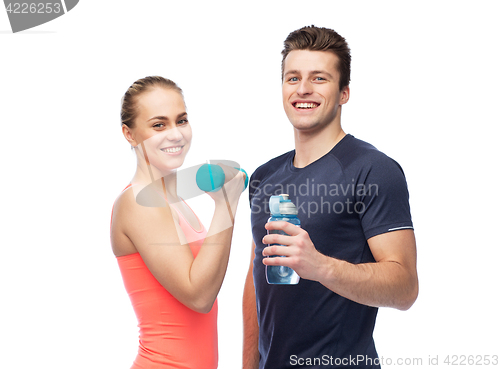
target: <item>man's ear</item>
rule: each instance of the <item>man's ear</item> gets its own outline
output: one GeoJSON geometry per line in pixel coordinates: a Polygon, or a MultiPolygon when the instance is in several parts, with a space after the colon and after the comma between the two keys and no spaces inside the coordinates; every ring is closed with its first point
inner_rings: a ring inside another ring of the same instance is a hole
{"type": "Polygon", "coordinates": [[[348,102],[350,95],[350,90],[349,86],[347,86],[343,88],[340,93],[340,99],[339,104],[342,105],[348,102]]]}

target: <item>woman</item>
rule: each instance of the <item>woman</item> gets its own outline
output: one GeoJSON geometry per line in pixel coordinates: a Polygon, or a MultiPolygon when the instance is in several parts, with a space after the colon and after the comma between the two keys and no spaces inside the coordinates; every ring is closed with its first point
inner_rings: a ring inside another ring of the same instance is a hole
{"type": "Polygon", "coordinates": [[[139,351],[132,369],[180,368],[203,369],[217,368],[218,359],[217,336],[217,307],[216,298],[226,272],[233,228],[227,227],[228,209],[232,210],[234,216],[243,187],[244,176],[233,168],[222,166],[227,178],[233,179],[224,185],[223,190],[209,194],[215,202],[214,215],[208,232],[189,207],[176,194],[176,169],[182,165],[191,143],[192,134],[181,89],[172,81],[159,77],[146,77],[135,82],[128,90],[122,99],[122,132],[137,154],[137,170],[130,184],[115,201],[111,225],[111,244],[137,317],[140,330],[139,351]]]}

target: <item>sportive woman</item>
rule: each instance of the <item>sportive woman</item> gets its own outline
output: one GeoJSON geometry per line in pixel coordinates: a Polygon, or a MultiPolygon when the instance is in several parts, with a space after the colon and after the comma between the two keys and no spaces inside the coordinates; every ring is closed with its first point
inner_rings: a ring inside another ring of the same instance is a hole
{"type": "Polygon", "coordinates": [[[181,368],[200,369],[216,369],[218,361],[217,330],[217,296],[227,268],[233,228],[227,224],[229,218],[232,222],[244,184],[244,174],[232,167],[221,165],[228,179],[221,190],[209,193],[215,203],[214,213],[208,232],[189,206],[177,195],[177,180],[176,169],[182,165],[191,144],[192,133],[181,89],[173,82],[164,78],[155,76],[141,79],[132,84],[123,97],[121,114],[123,134],[137,155],[137,169],[130,183],[116,200],[113,208],[111,224],[111,243],[128,293],[138,320],[140,336],[139,351],[131,369],[181,368]]]}

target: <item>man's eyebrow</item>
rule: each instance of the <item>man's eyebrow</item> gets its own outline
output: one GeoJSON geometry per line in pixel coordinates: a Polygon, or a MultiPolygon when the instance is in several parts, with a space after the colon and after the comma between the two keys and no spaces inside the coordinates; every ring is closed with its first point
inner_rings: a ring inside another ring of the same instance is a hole
{"type": "MultiPolygon", "coordinates": [[[[333,76],[329,73],[323,70],[315,70],[310,72],[309,71],[309,75],[313,75],[322,74],[326,75],[330,78],[333,79],[333,76]]],[[[300,74],[300,71],[296,70],[292,70],[288,71],[284,74],[285,76],[291,74],[300,74]]]]}
{"type": "Polygon", "coordinates": [[[314,71],[310,72],[310,75],[314,75],[321,74],[327,75],[329,78],[333,79],[333,76],[329,73],[325,71],[319,70],[314,71]]]}

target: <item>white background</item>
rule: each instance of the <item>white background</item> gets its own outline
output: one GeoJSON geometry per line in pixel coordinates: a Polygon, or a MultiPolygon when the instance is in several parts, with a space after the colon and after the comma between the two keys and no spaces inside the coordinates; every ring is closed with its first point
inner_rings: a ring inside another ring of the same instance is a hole
{"type": "MultiPolygon", "coordinates": [[[[250,2],[120,1],[83,0],[62,18],[21,33],[12,34],[6,13],[0,10],[0,110],[1,154],[0,355],[2,368],[129,368],[136,353],[138,332],[135,317],[109,245],[109,225],[112,202],[134,174],[135,159],[119,128],[120,97],[137,78],[157,74],[173,79],[183,88],[194,134],[193,144],[186,166],[212,159],[230,159],[239,162],[249,173],[267,160],[293,148],[293,134],[281,104],[280,66],[282,43],[289,32],[308,24],[333,28],[346,38],[352,50],[351,98],[341,114],[345,131],[376,146],[401,164],[407,177],[418,246],[419,298],[408,312],[380,308],[375,335],[379,355],[386,360],[421,358],[424,364],[438,355],[441,368],[447,355],[500,355],[498,305],[499,214],[498,133],[499,71],[497,1],[430,1],[408,2],[386,1],[254,1],[250,2]]],[[[240,205],[229,267],[219,298],[219,368],[240,368],[242,339],[241,295],[250,257],[249,209],[245,190],[240,205]]]]}

